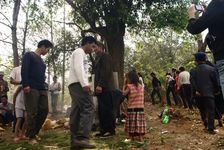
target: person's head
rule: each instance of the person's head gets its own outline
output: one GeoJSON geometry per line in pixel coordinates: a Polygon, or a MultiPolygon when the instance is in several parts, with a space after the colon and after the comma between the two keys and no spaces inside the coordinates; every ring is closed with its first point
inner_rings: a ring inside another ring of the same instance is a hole
{"type": "Polygon", "coordinates": [[[149,75],[151,75],[151,77],[155,77],[157,75],[153,72],[149,75]]]}
{"type": "Polygon", "coordinates": [[[172,73],[168,72],[167,71],[166,76],[169,75],[171,76],[171,74],[172,73]]]}
{"type": "Polygon", "coordinates": [[[181,72],[185,71],[185,69],[182,65],[179,69],[180,73],[181,72]]]}
{"type": "Polygon", "coordinates": [[[204,63],[206,62],[207,57],[205,53],[203,52],[198,52],[194,54],[195,60],[197,64],[204,63]]]}
{"type": "Polygon", "coordinates": [[[176,75],[179,75],[180,71],[177,70],[176,73],[176,75]]]}
{"type": "Polygon", "coordinates": [[[128,73],[127,75],[128,83],[133,84],[137,86],[139,85],[137,84],[141,81],[139,81],[139,77],[136,72],[136,71],[133,70],[129,72],[128,73]]]}
{"type": "Polygon", "coordinates": [[[37,47],[40,53],[40,55],[46,55],[53,46],[53,45],[49,40],[45,39],[46,40],[42,40],[38,43],[37,47]]]}
{"type": "Polygon", "coordinates": [[[3,105],[6,105],[8,102],[8,96],[6,95],[2,95],[1,97],[1,101],[3,105]]]}
{"type": "Polygon", "coordinates": [[[97,45],[97,42],[95,38],[91,36],[87,36],[83,38],[81,42],[81,45],[83,49],[85,52],[86,53],[90,53],[97,47],[96,43],[97,45]]]}
{"type": "Polygon", "coordinates": [[[54,82],[57,82],[57,76],[54,76],[53,79],[54,82]]]}
{"type": "Polygon", "coordinates": [[[138,76],[143,78],[142,74],[140,72],[136,73],[138,74],[138,76]]]}
{"type": "Polygon", "coordinates": [[[4,76],[4,72],[2,71],[0,71],[0,80],[2,80],[4,76]]]}
{"type": "Polygon", "coordinates": [[[167,72],[166,75],[167,78],[170,78],[171,77],[171,73],[167,72]]]}
{"type": "Polygon", "coordinates": [[[173,72],[171,73],[173,73],[177,72],[176,71],[175,67],[174,69],[173,67],[171,71],[173,72]]]}
{"type": "Polygon", "coordinates": [[[105,47],[103,43],[98,41],[97,44],[96,48],[94,50],[96,54],[99,54],[103,52],[105,48],[105,47]]]}

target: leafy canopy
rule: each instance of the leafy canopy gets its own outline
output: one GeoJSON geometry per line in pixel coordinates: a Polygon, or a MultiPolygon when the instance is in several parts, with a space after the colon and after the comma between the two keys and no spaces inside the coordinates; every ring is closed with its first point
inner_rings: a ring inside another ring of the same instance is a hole
{"type": "MultiPolygon", "coordinates": [[[[190,2],[190,0],[66,0],[74,9],[74,21],[77,22],[83,23],[84,21],[87,22],[92,29],[101,28],[105,28],[110,33],[114,34],[121,31],[120,29],[125,29],[125,27],[136,28],[142,28],[146,27],[160,28],[169,26],[178,31],[179,30],[184,28],[186,24],[187,19],[186,14],[186,7],[190,2]]],[[[121,32],[125,32],[124,30],[121,32]]]]}

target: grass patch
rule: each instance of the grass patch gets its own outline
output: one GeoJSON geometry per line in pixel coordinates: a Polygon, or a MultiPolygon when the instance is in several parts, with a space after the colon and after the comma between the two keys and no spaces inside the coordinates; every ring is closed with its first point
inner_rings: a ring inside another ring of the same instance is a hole
{"type": "MultiPolygon", "coordinates": [[[[26,141],[21,142],[17,144],[12,143],[12,139],[8,140],[9,141],[5,140],[4,142],[0,143],[0,150],[60,150],[69,150],[70,148],[70,134],[69,130],[64,130],[58,129],[56,130],[51,130],[45,131],[40,133],[41,140],[40,140],[38,145],[31,145],[26,141]]],[[[124,142],[124,141],[127,137],[126,133],[123,130],[123,128],[117,128],[117,132],[116,136],[104,139],[98,138],[93,137],[93,133],[91,136],[91,140],[96,144],[98,150],[99,149],[114,149],[118,150],[120,149],[124,150],[135,149],[148,149],[150,144],[146,140],[144,144],[140,144],[136,142],[124,142]]]]}
{"type": "Polygon", "coordinates": [[[100,138],[95,138],[94,140],[97,145],[97,148],[100,149],[114,149],[118,150],[120,149],[124,150],[135,149],[148,149],[149,147],[149,142],[147,141],[144,142],[144,144],[140,144],[140,143],[134,141],[132,142],[126,142],[124,141],[127,137],[124,131],[119,131],[119,132],[116,136],[104,139],[100,138]]]}
{"type": "MultiPolygon", "coordinates": [[[[70,145],[70,138],[68,131],[56,130],[48,130],[50,131],[45,131],[41,133],[41,140],[40,140],[38,145],[30,145],[27,141],[23,141],[18,144],[11,143],[6,140],[4,142],[0,143],[0,150],[37,150],[50,150],[63,149],[64,147],[69,147],[70,145]]],[[[68,149],[70,148],[66,148],[68,149]]],[[[12,140],[11,141],[12,143],[12,140]]]]}

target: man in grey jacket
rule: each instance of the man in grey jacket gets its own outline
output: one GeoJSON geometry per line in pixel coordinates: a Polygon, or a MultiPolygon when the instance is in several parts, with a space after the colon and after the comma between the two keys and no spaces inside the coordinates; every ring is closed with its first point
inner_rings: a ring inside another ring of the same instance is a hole
{"type": "Polygon", "coordinates": [[[214,96],[216,92],[217,94],[219,90],[217,76],[216,72],[217,73],[215,68],[206,64],[206,57],[205,53],[201,52],[199,52],[195,54],[195,59],[197,66],[192,70],[191,71],[191,75],[190,79],[192,87],[192,94],[194,98],[195,96],[197,106],[198,106],[200,112],[201,118],[204,124],[206,131],[211,134],[214,134],[214,125],[215,107],[215,103],[214,96]]]}

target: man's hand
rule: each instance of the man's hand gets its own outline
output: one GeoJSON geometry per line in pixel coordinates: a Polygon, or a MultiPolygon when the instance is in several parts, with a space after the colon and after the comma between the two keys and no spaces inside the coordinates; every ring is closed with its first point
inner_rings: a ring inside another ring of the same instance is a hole
{"type": "Polygon", "coordinates": [[[98,86],[96,88],[96,92],[97,94],[102,93],[102,87],[98,86]]]}
{"type": "Polygon", "coordinates": [[[195,13],[196,15],[197,10],[195,9],[195,5],[191,5],[188,10],[188,13],[189,19],[194,18],[196,18],[195,13]]]}
{"type": "Polygon", "coordinates": [[[84,86],[83,89],[84,92],[86,92],[90,93],[91,91],[89,86],[84,86]]]}
{"type": "Polygon", "coordinates": [[[27,86],[23,88],[24,92],[25,93],[29,93],[31,90],[30,86],[27,86]]]}

